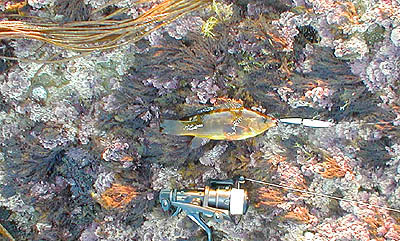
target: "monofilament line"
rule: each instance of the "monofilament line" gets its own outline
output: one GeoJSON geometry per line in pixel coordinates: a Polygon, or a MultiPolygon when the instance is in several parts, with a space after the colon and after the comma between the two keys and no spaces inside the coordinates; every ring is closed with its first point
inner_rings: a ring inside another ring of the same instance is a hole
{"type": "Polygon", "coordinates": [[[299,192],[319,197],[323,197],[337,200],[341,201],[345,201],[351,203],[359,204],[377,208],[389,211],[400,213],[400,210],[388,207],[385,207],[368,203],[360,201],[344,198],[342,198],[335,196],[320,193],[316,193],[300,189],[287,186],[256,180],[248,178],[245,178],[245,180],[255,183],[280,188],[286,189],[286,190],[299,192]]]}

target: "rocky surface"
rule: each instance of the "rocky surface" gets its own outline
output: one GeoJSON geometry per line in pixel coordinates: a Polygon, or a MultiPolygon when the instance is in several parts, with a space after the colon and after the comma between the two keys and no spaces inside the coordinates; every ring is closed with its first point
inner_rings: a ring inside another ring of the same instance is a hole
{"type": "MultiPolygon", "coordinates": [[[[20,61],[0,60],[0,223],[17,240],[205,240],[206,234],[182,213],[176,217],[163,213],[157,199],[159,189],[203,187],[209,178],[223,179],[238,175],[311,191],[393,208],[400,209],[400,102],[399,79],[400,57],[400,1],[301,0],[293,1],[221,1],[215,1],[212,7],[191,13],[157,30],[138,42],[53,64],[23,60],[45,60],[55,55],[66,58],[78,53],[30,39],[0,40],[0,55],[18,57],[20,61]],[[317,129],[280,124],[257,137],[240,141],[211,141],[196,150],[189,150],[191,138],[163,135],[159,129],[160,120],[182,118],[207,105],[212,105],[218,96],[243,100],[246,107],[254,107],[278,118],[287,117],[314,118],[336,122],[334,127],[317,129]],[[111,189],[115,192],[112,196],[106,191],[111,189]]],[[[400,240],[400,213],[357,204],[314,196],[300,195],[280,189],[262,187],[256,184],[248,184],[251,206],[238,225],[228,221],[219,223],[207,218],[208,224],[213,227],[215,240],[400,240]]],[[[63,16],[55,10],[64,0],[29,0],[24,11],[33,15],[68,21],[72,16],[63,16]]],[[[162,1],[150,1],[140,8],[132,1],[125,0],[92,17],[99,17],[106,12],[124,7],[130,8],[121,18],[137,17],[148,7],[162,1]]],[[[92,11],[111,1],[88,1],[75,1],[86,11],[92,11]]],[[[6,11],[6,4],[0,10],[6,11]]]]}

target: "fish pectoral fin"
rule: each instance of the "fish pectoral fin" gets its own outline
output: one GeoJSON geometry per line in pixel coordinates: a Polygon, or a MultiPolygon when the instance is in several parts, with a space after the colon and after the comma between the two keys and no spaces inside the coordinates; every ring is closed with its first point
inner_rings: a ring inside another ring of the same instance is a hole
{"type": "Polygon", "coordinates": [[[204,145],[209,142],[210,139],[206,138],[195,137],[191,140],[190,145],[190,149],[196,149],[204,145]]]}
{"type": "Polygon", "coordinates": [[[227,140],[235,140],[237,137],[237,131],[236,126],[232,125],[234,126],[228,126],[224,127],[223,131],[224,135],[227,140]]]}

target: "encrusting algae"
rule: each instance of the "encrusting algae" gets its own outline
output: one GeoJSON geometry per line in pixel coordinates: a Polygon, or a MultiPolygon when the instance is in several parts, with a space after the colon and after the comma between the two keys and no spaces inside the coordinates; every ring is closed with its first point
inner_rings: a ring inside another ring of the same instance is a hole
{"type": "Polygon", "coordinates": [[[200,110],[198,114],[182,120],[163,120],[160,126],[163,133],[174,135],[193,136],[196,138],[206,138],[214,140],[241,140],[256,136],[264,132],[270,128],[277,125],[278,120],[275,118],[247,108],[243,107],[243,102],[240,100],[223,99],[224,103],[215,106],[200,110]]]}

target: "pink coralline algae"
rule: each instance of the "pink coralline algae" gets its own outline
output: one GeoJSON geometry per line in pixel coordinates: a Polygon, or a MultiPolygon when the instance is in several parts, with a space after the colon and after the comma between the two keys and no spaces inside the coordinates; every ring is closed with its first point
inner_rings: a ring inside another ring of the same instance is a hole
{"type": "Polygon", "coordinates": [[[44,199],[49,199],[54,197],[55,195],[54,190],[51,189],[55,189],[55,185],[53,184],[46,183],[42,181],[41,182],[34,184],[31,189],[31,195],[37,198],[44,199]]]}
{"type": "Polygon", "coordinates": [[[80,143],[84,145],[89,143],[91,137],[99,132],[96,128],[97,122],[98,120],[89,115],[86,115],[81,118],[83,121],[80,123],[78,131],[77,137],[80,143]]]}
{"type": "Polygon", "coordinates": [[[204,153],[204,154],[199,160],[203,165],[210,166],[214,166],[217,171],[220,172],[220,167],[221,163],[219,162],[220,158],[220,156],[224,153],[228,146],[227,144],[220,144],[222,145],[217,145],[211,150],[204,153]]]}
{"type": "Polygon", "coordinates": [[[11,100],[16,100],[18,101],[24,99],[31,85],[31,83],[28,78],[24,77],[23,70],[22,70],[18,68],[14,72],[10,72],[7,77],[8,78],[4,78],[4,76],[0,77],[0,94],[5,98],[11,100]]]}
{"type": "Polygon", "coordinates": [[[39,133],[39,132],[32,131],[30,134],[38,140],[44,148],[51,150],[59,146],[65,146],[70,143],[70,138],[69,140],[67,136],[70,134],[66,132],[69,130],[62,131],[64,130],[62,129],[54,128],[52,127],[48,127],[50,128],[46,128],[39,133]]]}
{"type": "Polygon", "coordinates": [[[283,161],[279,162],[277,171],[279,175],[280,179],[280,184],[296,188],[303,188],[306,186],[304,177],[301,172],[299,168],[293,165],[286,161],[283,161]]]}
{"type": "Polygon", "coordinates": [[[344,57],[345,58],[352,58],[356,57],[357,59],[361,59],[367,55],[369,51],[368,47],[365,41],[361,39],[356,37],[353,37],[349,40],[344,41],[343,39],[335,40],[333,42],[335,49],[335,56],[340,58],[344,57]]]}
{"type": "Polygon", "coordinates": [[[201,28],[202,24],[203,26],[204,21],[199,17],[189,15],[177,20],[164,28],[161,29],[153,32],[147,37],[149,41],[151,46],[155,46],[160,45],[164,42],[163,32],[167,32],[169,36],[170,36],[176,39],[181,39],[186,36],[189,32],[200,32],[201,28]]]}
{"type": "Polygon", "coordinates": [[[305,16],[298,16],[291,12],[286,12],[282,14],[281,13],[281,17],[278,21],[273,21],[272,24],[275,25],[279,32],[281,36],[285,39],[286,43],[284,50],[285,51],[289,52],[293,50],[294,39],[295,37],[299,32],[296,27],[296,26],[300,25],[304,25],[307,24],[307,19],[309,19],[305,16]]]}
{"type": "Polygon", "coordinates": [[[399,67],[395,63],[400,62],[400,48],[395,46],[390,40],[386,39],[382,44],[377,45],[376,54],[370,60],[362,59],[364,60],[355,61],[352,65],[352,72],[357,75],[359,75],[369,90],[374,93],[378,91],[382,92],[381,98],[384,104],[393,104],[396,100],[396,95],[394,91],[397,81],[399,77],[399,67]],[[386,91],[382,91],[383,88],[386,91]]]}
{"type": "Polygon", "coordinates": [[[204,22],[200,17],[188,15],[188,16],[179,19],[173,23],[167,26],[166,29],[169,35],[174,38],[177,39],[182,39],[189,32],[199,32],[201,29],[201,27],[204,22]]]}
{"type": "Polygon", "coordinates": [[[391,40],[396,47],[400,47],[400,27],[396,27],[398,28],[393,29],[391,33],[391,40]]]}
{"type": "Polygon", "coordinates": [[[331,102],[330,98],[333,94],[333,91],[326,87],[316,87],[310,90],[309,90],[305,93],[305,97],[312,99],[314,103],[323,108],[330,110],[333,105],[332,100],[331,102]]]}
{"type": "Polygon", "coordinates": [[[109,162],[117,162],[121,163],[122,167],[127,168],[133,165],[134,164],[133,160],[137,158],[138,158],[137,153],[132,154],[129,150],[130,147],[128,143],[123,141],[119,139],[117,139],[109,143],[104,142],[106,143],[103,144],[107,146],[101,155],[102,159],[109,162]]]}
{"type": "Polygon", "coordinates": [[[178,87],[178,79],[176,78],[172,78],[169,80],[168,81],[162,80],[158,78],[148,78],[150,79],[143,80],[143,84],[147,86],[152,86],[159,90],[159,95],[163,95],[164,94],[172,91],[178,87]]]}
{"type": "Polygon", "coordinates": [[[129,144],[120,140],[116,139],[118,140],[115,140],[111,143],[107,145],[106,149],[103,151],[102,156],[103,160],[108,161],[120,161],[123,157],[127,155],[126,152],[129,148],[129,144]]]}
{"type": "Polygon", "coordinates": [[[99,194],[105,192],[106,189],[110,188],[115,181],[115,174],[111,172],[110,173],[106,172],[103,172],[99,174],[93,186],[97,194],[99,194]]]}
{"type": "Polygon", "coordinates": [[[357,217],[352,214],[349,214],[336,220],[334,220],[329,218],[325,220],[322,224],[317,226],[315,235],[313,240],[329,240],[333,241],[346,240],[352,240],[369,241],[371,240],[368,229],[368,225],[364,222],[360,221],[357,217]]]}
{"type": "Polygon", "coordinates": [[[217,92],[221,89],[215,84],[214,83],[213,78],[206,77],[204,80],[195,80],[197,79],[192,80],[191,85],[191,89],[194,94],[195,92],[195,95],[186,98],[186,102],[190,104],[195,103],[199,103],[203,104],[207,103],[210,99],[218,97],[217,92]]]}
{"type": "Polygon", "coordinates": [[[52,1],[54,0],[28,0],[28,4],[34,8],[41,8],[54,2],[52,1]]]}
{"type": "Polygon", "coordinates": [[[107,112],[111,112],[117,110],[119,107],[119,103],[118,105],[117,99],[115,95],[108,95],[102,98],[103,106],[103,110],[107,112]]]}

